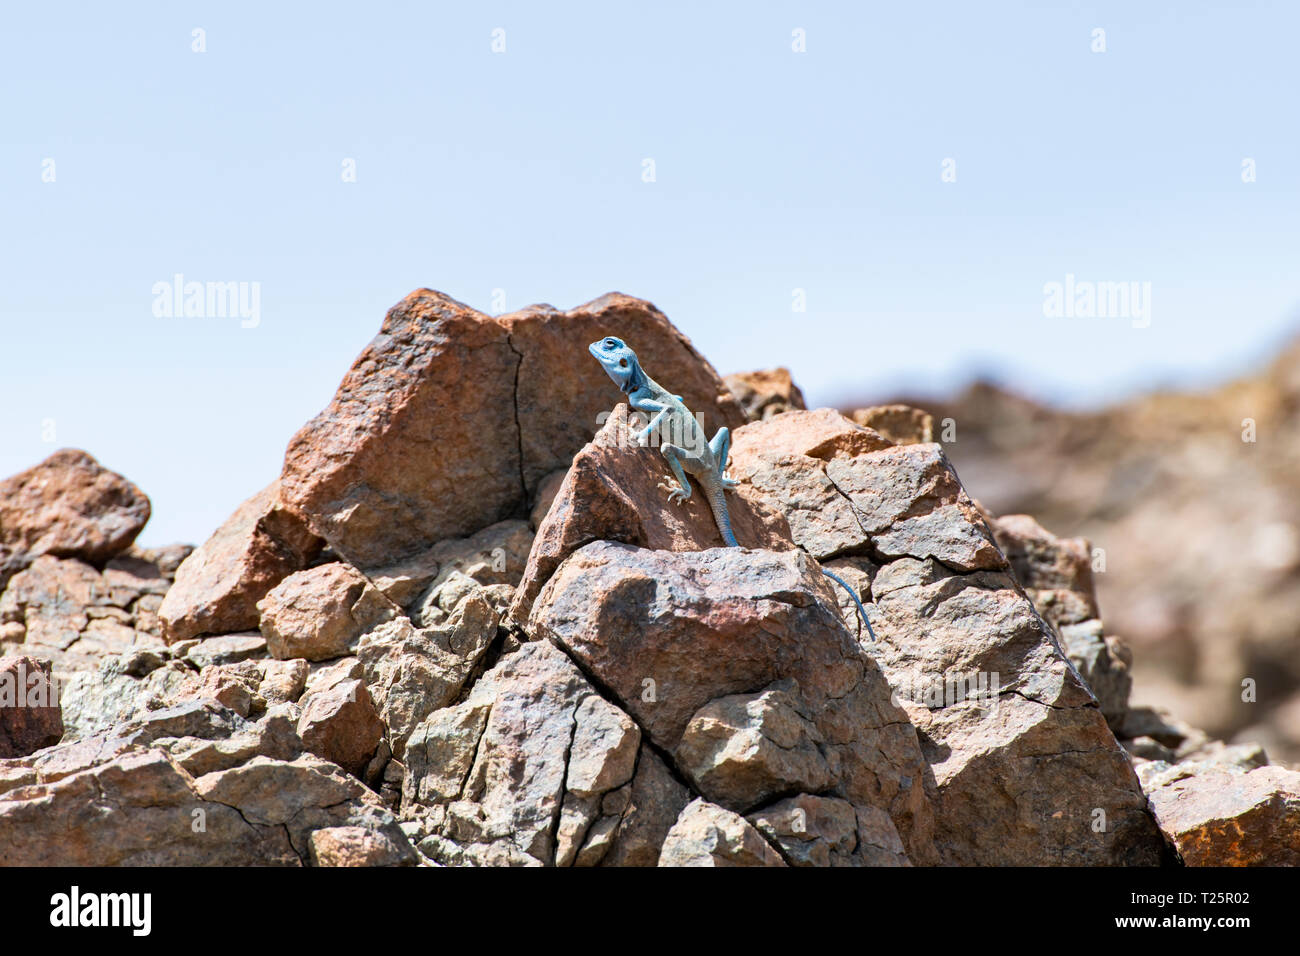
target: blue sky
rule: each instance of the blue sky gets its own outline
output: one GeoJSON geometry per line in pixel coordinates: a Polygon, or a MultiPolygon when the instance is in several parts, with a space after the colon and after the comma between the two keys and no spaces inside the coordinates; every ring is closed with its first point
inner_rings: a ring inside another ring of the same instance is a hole
{"type": "Polygon", "coordinates": [[[10,4],[0,28],[0,474],[12,474],[64,446],[80,446],[140,484],[155,505],[143,542],[202,541],[236,504],[277,475],[288,437],[323,406],[390,306],[413,288],[431,286],[487,311],[498,288],[510,310],[539,300],[567,308],[614,289],[654,300],[724,372],[786,363],[813,402],[946,390],[986,372],[1053,401],[1087,405],[1163,384],[1215,382],[1265,359],[1300,321],[1299,5],[1292,3],[942,3],[368,4],[218,3],[10,4]],[[1151,283],[1151,320],[1044,316],[1044,285],[1070,274],[1082,281],[1151,283]],[[261,319],[156,317],[154,287],[180,273],[189,281],[259,283],[261,319]],[[1256,182],[1242,182],[1242,160],[1255,160],[1256,182]],[[955,159],[956,182],[942,181],[944,159],[955,159]],[[355,160],[356,182],[343,182],[343,160],[355,160]],[[1105,53],[1092,52],[1096,27],[1105,30],[1105,53]],[[807,52],[793,51],[793,30],[804,30],[807,52]],[[505,30],[505,53],[492,52],[495,29],[505,30]],[[793,311],[794,289],[804,289],[806,312],[793,311]],[[643,182],[643,160],[654,160],[655,182],[643,182]]]}

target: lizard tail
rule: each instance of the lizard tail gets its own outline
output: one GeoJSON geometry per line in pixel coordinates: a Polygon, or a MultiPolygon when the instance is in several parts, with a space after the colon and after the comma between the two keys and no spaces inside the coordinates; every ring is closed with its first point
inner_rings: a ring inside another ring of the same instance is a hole
{"type": "Polygon", "coordinates": [[[855,591],[841,578],[829,571],[823,568],[822,573],[842,586],[852,599],[855,604],[864,624],[865,624],[872,641],[875,642],[876,639],[863,605],[855,591]]]}
{"type": "Polygon", "coordinates": [[[718,482],[709,482],[706,491],[708,500],[717,526],[725,544],[731,547],[739,546],[731,527],[722,484],[718,482]]]}

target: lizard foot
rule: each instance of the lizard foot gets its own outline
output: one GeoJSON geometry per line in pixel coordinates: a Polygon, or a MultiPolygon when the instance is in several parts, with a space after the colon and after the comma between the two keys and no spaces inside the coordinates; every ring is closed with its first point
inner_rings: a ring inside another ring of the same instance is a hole
{"type": "Polygon", "coordinates": [[[723,488],[730,489],[738,486],[739,482],[724,473],[721,477],[721,483],[723,488]]]}
{"type": "Polygon", "coordinates": [[[680,485],[668,478],[664,481],[658,484],[658,489],[667,492],[669,503],[673,504],[685,501],[689,499],[690,493],[682,489],[680,485]]]}

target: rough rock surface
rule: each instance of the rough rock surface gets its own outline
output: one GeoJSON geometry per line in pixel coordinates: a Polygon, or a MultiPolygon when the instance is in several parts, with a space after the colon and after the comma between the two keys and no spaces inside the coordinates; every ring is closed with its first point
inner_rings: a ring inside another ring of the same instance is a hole
{"type": "Polygon", "coordinates": [[[976,385],[945,401],[923,403],[934,415],[956,421],[955,439],[944,445],[968,487],[998,514],[1030,513],[1056,534],[1085,537],[1101,550],[1105,567],[1095,578],[1107,625],[1134,648],[1135,702],[1189,716],[1216,738],[1262,742],[1274,757],[1292,764],[1300,762],[1300,534],[1300,342],[1293,340],[1265,367],[1204,391],[1160,390],[1091,412],[1053,408],[987,384],[976,385]],[[1243,700],[1242,681],[1249,677],[1257,687],[1252,699],[1243,700]]]}
{"type": "Polygon", "coordinates": [[[167,641],[176,641],[207,634],[218,634],[256,629],[259,622],[258,602],[287,576],[307,567],[322,545],[304,523],[281,505],[277,481],[244,502],[219,530],[181,564],[158,612],[167,641]]]}
{"type": "Polygon", "coordinates": [[[1221,764],[1189,764],[1170,767],[1162,764],[1151,767],[1145,775],[1152,811],[1161,829],[1184,863],[1193,866],[1300,866],[1300,773],[1271,765],[1248,769],[1221,764]]]}
{"type": "Polygon", "coordinates": [[[788,412],[742,428],[732,437],[732,476],[787,514],[795,542],[820,560],[843,554],[865,554],[880,560],[904,556],[933,557],[960,571],[1003,568],[1006,564],[978,510],[968,496],[939,446],[934,444],[895,446],[873,431],[856,425],[830,409],[788,412]]]}
{"type": "Polygon", "coordinates": [[[113,733],[47,749],[29,757],[0,763],[0,864],[13,866],[216,865],[237,866],[304,865],[313,831],[342,826],[361,827],[387,847],[386,858],[393,862],[413,862],[416,854],[400,827],[374,794],[332,764],[305,753],[285,715],[271,714],[255,725],[213,702],[198,701],[155,713],[141,721],[117,726],[113,733]]]}
{"type": "Polygon", "coordinates": [[[934,441],[933,417],[926,411],[906,405],[873,406],[854,410],[850,417],[855,423],[874,430],[890,441],[899,445],[927,443],[934,441]]]}
{"type": "Polygon", "coordinates": [[[64,732],[57,686],[54,682],[50,663],[36,658],[16,655],[0,657],[0,759],[26,756],[44,747],[58,743],[64,732]]]}
{"type": "Polygon", "coordinates": [[[779,854],[753,825],[739,815],[697,798],[685,808],[667,836],[658,865],[664,867],[778,867],[786,865],[779,854]]]}
{"type": "Polygon", "coordinates": [[[120,475],[106,469],[83,450],[63,449],[26,471],[0,482],[0,590],[11,577],[41,555],[78,559],[99,566],[128,548],[150,517],[150,501],[140,489],[120,475]]]}
{"type": "Polygon", "coordinates": [[[589,342],[615,332],[631,343],[651,372],[664,378],[713,424],[740,425],[745,417],[717,374],[656,308],[641,300],[613,293],[565,313],[541,305],[494,319],[430,289],[414,291],[389,312],[378,335],[355,362],[330,405],[295,435],[287,450],[282,485],[285,501],[346,559],[364,569],[392,564],[415,555],[441,540],[470,534],[492,523],[524,512],[541,477],[567,463],[591,436],[616,393],[585,350],[589,342]]]}
{"type": "MultiPolygon", "coordinates": [[[[593,440],[578,453],[539,529],[509,617],[522,624],[542,587],[566,557],[584,545],[597,540],[620,541],[651,549],[689,552],[724,545],[704,493],[696,491],[687,503],[670,505],[659,486],[669,469],[658,448],[636,445],[626,405],[619,404],[593,440]]],[[[745,545],[783,551],[795,547],[786,521],[777,510],[746,489],[727,493],[730,519],[736,539],[745,545]]]]}
{"type": "Polygon", "coordinates": [[[357,639],[368,629],[393,618],[399,609],[377,592],[360,572],[341,562],[332,562],[289,575],[259,601],[260,628],[271,656],[283,660],[301,658],[311,661],[321,661],[346,656],[357,639]]]}
{"type": "Polygon", "coordinates": [[[1132,684],[1132,653],[1120,638],[1105,634],[1094,592],[1091,547],[1085,539],[1058,539],[1027,515],[1013,515],[994,519],[992,526],[997,542],[1012,565],[1017,578],[1044,619],[1053,627],[1066,653],[1098,700],[1102,711],[1113,730],[1119,728],[1127,711],[1132,684]]]}
{"type": "Polygon", "coordinates": [[[807,408],[802,392],[794,382],[788,369],[782,367],[725,376],[725,382],[751,421],[761,421],[787,411],[807,408]]]}
{"type": "Polygon", "coordinates": [[[774,794],[800,791],[811,785],[860,805],[888,810],[914,859],[933,863],[932,816],[924,791],[925,768],[915,730],[890,700],[890,690],[874,661],[844,628],[825,579],[801,551],[776,552],[726,548],[682,554],[598,541],[571,555],[545,587],[527,624],[531,634],[557,642],[623,706],[658,748],[672,755],[705,799],[746,813],[774,794]],[[734,759],[752,742],[772,741],[761,760],[734,759]],[[754,700],[724,700],[737,695],[760,695],[754,700]],[[789,744],[798,749],[792,755],[777,752],[789,744]]]}

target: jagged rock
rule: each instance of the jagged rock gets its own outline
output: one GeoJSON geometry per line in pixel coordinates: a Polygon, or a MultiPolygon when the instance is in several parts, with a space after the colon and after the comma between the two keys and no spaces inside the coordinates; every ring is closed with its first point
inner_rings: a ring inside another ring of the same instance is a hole
{"type": "Polygon", "coordinates": [[[837,757],[814,722],[800,711],[806,709],[797,682],[784,679],[759,693],[726,696],[711,701],[693,715],[674,754],[678,765],[700,790],[728,809],[743,812],[778,795],[795,791],[819,792],[832,786],[838,775],[837,757]]]}
{"type": "Polygon", "coordinates": [[[283,660],[302,658],[311,661],[321,661],[346,656],[363,632],[397,615],[398,609],[373,590],[361,572],[341,562],[333,562],[289,575],[259,601],[260,627],[271,656],[283,660]]]}
{"type": "MultiPolygon", "coordinates": [[[[558,569],[537,600],[527,626],[534,638],[554,640],[603,685],[664,752],[677,753],[692,719],[711,702],[736,694],[759,694],[777,681],[794,680],[800,692],[799,710],[824,739],[829,790],[858,806],[880,806],[890,812],[914,860],[933,862],[930,809],[922,787],[926,770],[914,729],[890,700],[890,690],[876,665],[843,627],[826,579],[802,551],[774,552],[732,548],[675,554],[598,541],[578,550],[558,569]]],[[[748,799],[742,794],[745,769],[725,760],[730,744],[706,739],[701,746],[685,750],[694,765],[710,771],[697,781],[706,800],[725,800],[748,809],[760,801],[778,763],[754,773],[760,783],[748,799]]],[[[728,730],[715,720],[708,730],[719,738],[728,730]]],[[[742,722],[737,734],[752,733],[742,722]]],[[[725,713],[732,703],[717,705],[725,713]]]]}
{"type": "Polygon", "coordinates": [[[308,856],[310,833],[324,828],[360,826],[389,844],[393,861],[414,861],[414,849],[378,797],[333,765],[314,756],[290,753],[301,748],[284,720],[273,713],[256,725],[211,702],[196,701],[114,728],[112,733],[49,748],[29,757],[0,763],[0,864],[16,866],[215,865],[235,866],[302,865],[308,856]],[[261,751],[281,752],[283,757],[254,755],[261,751]]]}
{"type": "Polygon", "coordinates": [[[937,846],[944,863],[960,865],[1153,864],[1159,862],[1159,843],[1131,767],[1112,735],[1091,693],[1057,648],[1055,639],[1009,572],[983,571],[959,575],[932,559],[900,558],[881,567],[872,583],[877,658],[919,734],[932,774],[937,846]]]}
{"type": "Polygon", "coordinates": [[[64,684],[62,698],[66,740],[79,740],[107,730],[115,724],[142,717],[151,711],[164,708],[194,685],[194,673],[180,661],[164,661],[161,665],[138,674],[133,654],[104,658],[96,670],[82,670],[71,674],[64,684]]]}
{"type": "Polygon", "coordinates": [[[354,363],[328,408],[301,429],[288,446],[282,480],[286,501],[349,562],[366,569],[390,565],[421,553],[440,540],[464,535],[523,511],[542,476],[566,464],[596,430],[598,414],[611,406],[611,388],[585,350],[588,342],[616,331],[634,345],[651,370],[666,377],[696,411],[723,419],[715,424],[740,425],[743,415],[712,368],[651,304],[614,293],[565,313],[540,305],[494,319],[436,292],[422,288],[389,311],[380,332],[354,363]]]}
{"type": "MultiPolygon", "coordinates": [[[[627,405],[618,405],[593,440],[578,453],[550,509],[539,529],[508,618],[522,624],[543,585],[567,556],[589,542],[600,540],[620,541],[655,550],[690,551],[722,546],[723,542],[704,494],[697,491],[685,505],[667,503],[665,493],[658,488],[669,468],[658,448],[637,446],[628,423],[627,405]]],[[[782,550],[794,547],[789,528],[779,511],[746,491],[728,492],[728,507],[734,535],[745,546],[782,550]]]]}
{"type": "Polygon", "coordinates": [[[268,660],[263,663],[263,677],[257,692],[270,704],[298,701],[304,693],[310,671],[310,663],[304,659],[293,659],[289,660],[268,660]]]}
{"type": "Polygon", "coordinates": [[[1090,544],[1083,538],[1064,539],[1054,536],[1026,514],[996,517],[990,527],[1022,586],[1044,619],[1054,627],[1066,653],[1097,698],[1111,728],[1119,727],[1127,710],[1132,684],[1132,653],[1119,638],[1104,633],[1095,596],[1090,544]]]}
{"type": "Polygon", "coordinates": [[[394,841],[365,827],[350,826],[323,828],[312,832],[309,838],[310,858],[312,865],[320,867],[373,867],[414,865],[415,861],[410,853],[394,841]]]}
{"type": "Polygon", "coordinates": [[[603,809],[605,796],[632,780],[639,733],[627,715],[601,699],[570,659],[547,642],[526,644],[482,677],[464,703],[433,713],[411,736],[407,749],[407,772],[403,792],[403,816],[429,807],[434,831],[419,844],[422,850],[441,863],[533,865],[572,862],[603,809]]]}
{"type": "Polygon", "coordinates": [[[958,570],[997,569],[1007,566],[976,506],[966,494],[938,444],[895,446],[869,429],[854,424],[831,409],[789,412],[743,427],[734,435],[731,458],[733,476],[786,514],[796,543],[819,559],[850,553],[866,554],[882,561],[901,556],[933,557],[958,570]]]}
{"type": "Polygon", "coordinates": [[[454,701],[497,634],[498,618],[494,609],[482,598],[472,597],[464,602],[446,625],[422,629],[416,627],[408,618],[399,617],[368,632],[358,641],[356,653],[364,668],[365,681],[388,731],[388,742],[394,754],[400,758],[404,753],[406,738],[426,716],[454,701]]]}
{"type": "Polygon", "coordinates": [[[134,558],[154,566],[167,581],[173,581],[180,565],[195,549],[193,545],[178,543],[154,548],[144,548],[134,544],[124,553],[125,557],[134,558]]]}
{"type": "Polygon", "coordinates": [[[778,850],[791,866],[839,867],[862,866],[910,866],[900,838],[889,815],[875,807],[855,808],[847,801],[804,793],[778,802],[750,815],[749,820],[778,850]]]}
{"type": "Polygon", "coordinates": [[[494,524],[466,538],[456,538],[440,541],[427,551],[394,566],[367,571],[367,575],[377,589],[398,606],[412,612],[426,600],[430,592],[439,588],[452,576],[458,575],[480,585],[517,584],[522,576],[534,536],[526,522],[512,519],[494,524]]]}
{"type": "Polygon", "coordinates": [[[1152,812],[1166,839],[1178,853],[1184,863],[1191,866],[1300,866],[1300,772],[1267,765],[1246,771],[1222,764],[1212,765],[1190,762],[1149,774],[1147,790],[1152,812]]]}
{"type": "Polygon", "coordinates": [[[41,555],[77,559],[100,566],[129,547],[151,516],[149,499],[134,485],[120,475],[106,469],[84,451],[64,448],[26,471],[0,482],[0,590],[16,574],[41,555]]]}
{"type": "Polygon", "coordinates": [[[933,442],[933,418],[928,412],[907,405],[895,404],[882,406],[873,406],[854,410],[850,417],[856,424],[872,429],[893,443],[899,445],[921,444],[933,442]]]}
{"type": "Polygon", "coordinates": [[[200,640],[186,650],[183,659],[193,667],[200,670],[212,665],[235,663],[254,658],[265,657],[267,650],[267,642],[263,635],[257,632],[225,635],[200,640]]]}
{"type": "Polygon", "coordinates": [[[686,807],[666,837],[658,863],[662,867],[743,867],[747,866],[778,867],[786,865],[779,854],[745,818],[718,806],[697,798],[686,807]]]}
{"type": "Polygon", "coordinates": [[[806,409],[806,405],[801,391],[793,381],[788,369],[781,367],[729,375],[723,380],[742,407],[748,419],[752,421],[765,420],[786,411],[806,409]]]}
{"type": "Polygon", "coordinates": [[[182,562],[158,612],[166,640],[173,642],[207,634],[220,634],[257,629],[259,621],[257,603],[287,576],[306,567],[319,551],[322,544],[297,517],[280,504],[279,482],[274,482],[241,505],[213,536],[182,562]]]}
{"type": "Polygon", "coordinates": [[[530,526],[536,531],[541,525],[556,498],[568,472],[568,468],[563,468],[551,472],[544,476],[538,486],[530,512],[530,526]]]}
{"type": "Polygon", "coordinates": [[[44,747],[58,743],[64,732],[58,689],[49,663],[32,657],[15,655],[0,657],[0,759],[26,756],[44,747]]]}
{"type": "Polygon", "coordinates": [[[632,782],[623,789],[611,792],[610,797],[626,792],[626,802],[618,801],[609,808],[602,807],[603,816],[594,823],[575,863],[579,866],[595,865],[625,867],[651,867],[657,865],[662,845],[674,823],[691,798],[691,792],[674,777],[667,765],[643,742],[632,782]]]}
{"type": "Polygon", "coordinates": [[[356,679],[342,682],[323,692],[304,698],[297,730],[307,750],[342,767],[357,777],[361,777],[383,738],[384,727],[364,683],[356,679]]]}

